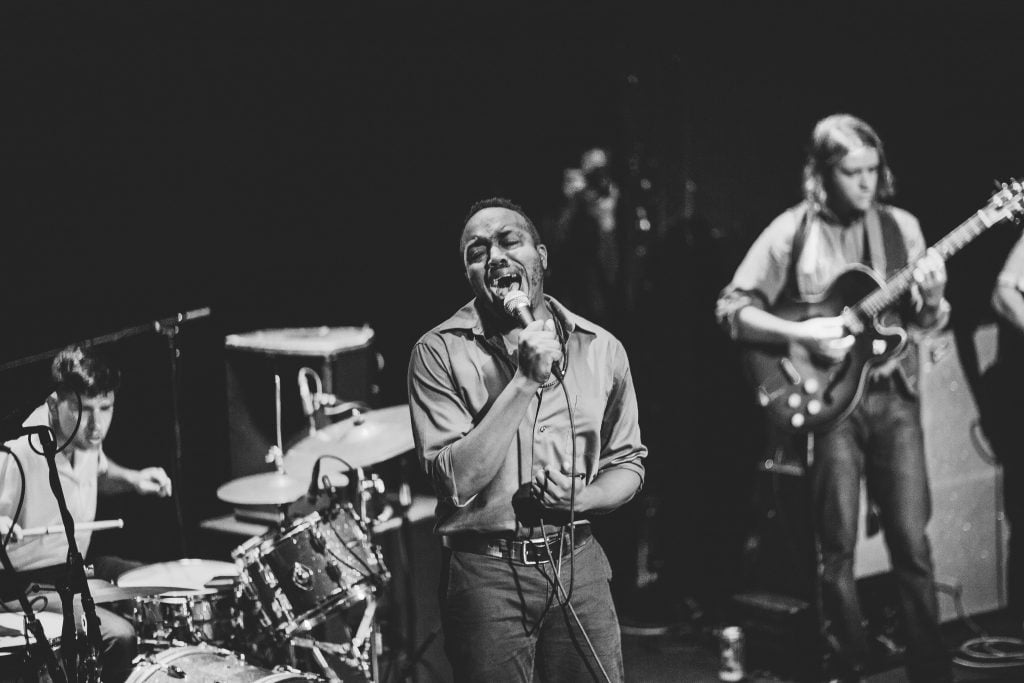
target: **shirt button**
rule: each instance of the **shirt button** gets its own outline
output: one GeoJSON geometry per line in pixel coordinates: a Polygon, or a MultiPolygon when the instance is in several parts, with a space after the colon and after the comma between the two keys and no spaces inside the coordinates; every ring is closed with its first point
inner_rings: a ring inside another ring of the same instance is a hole
{"type": "Polygon", "coordinates": [[[546,426],[541,426],[538,430],[542,433],[546,431],[547,431],[548,427],[546,426]]]}

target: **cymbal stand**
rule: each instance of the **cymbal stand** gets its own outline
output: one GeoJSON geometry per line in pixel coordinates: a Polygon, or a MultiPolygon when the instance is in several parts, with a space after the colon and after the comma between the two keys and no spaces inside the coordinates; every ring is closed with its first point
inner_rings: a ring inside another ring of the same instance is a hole
{"type": "Polygon", "coordinates": [[[381,643],[380,631],[376,621],[377,599],[372,595],[366,599],[366,608],[354,635],[350,642],[342,644],[328,642],[301,635],[291,638],[292,646],[309,649],[328,680],[335,681],[341,680],[329,665],[323,655],[324,652],[337,656],[347,665],[362,672],[369,683],[380,683],[379,658],[381,643]]]}

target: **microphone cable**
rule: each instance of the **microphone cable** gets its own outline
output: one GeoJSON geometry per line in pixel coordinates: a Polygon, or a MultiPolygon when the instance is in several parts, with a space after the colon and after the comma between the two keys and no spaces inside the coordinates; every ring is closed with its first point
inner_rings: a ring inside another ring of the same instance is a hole
{"type": "MultiPolygon", "coordinates": [[[[570,424],[571,459],[570,476],[570,503],[568,524],[559,527],[559,556],[556,562],[548,539],[547,527],[542,515],[539,522],[544,540],[544,547],[549,562],[554,569],[553,584],[559,605],[564,609],[568,609],[605,681],[611,683],[611,679],[606,671],[586,630],[571,603],[571,598],[574,590],[575,570],[575,509],[577,470],[577,453],[574,409],[565,380],[569,364],[567,335],[563,335],[557,316],[553,316],[556,325],[563,352],[563,365],[559,374],[552,372],[561,388],[564,396],[570,424]],[[561,569],[566,535],[570,544],[569,559],[569,588],[567,592],[561,580],[561,569]]],[[[543,390],[538,397],[538,415],[543,395],[543,390]]]]}
{"type": "Polygon", "coordinates": [[[3,539],[2,544],[5,549],[13,536],[13,530],[22,510],[25,498],[25,491],[27,484],[25,471],[19,458],[14,454],[12,450],[5,445],[0,445],[0,449],[7,452],[9,456],[13,459],[19,471],[21,480],[21,485],[18,502],[13,516],[11,519],[11,527],[7,532],[3,539]]]}

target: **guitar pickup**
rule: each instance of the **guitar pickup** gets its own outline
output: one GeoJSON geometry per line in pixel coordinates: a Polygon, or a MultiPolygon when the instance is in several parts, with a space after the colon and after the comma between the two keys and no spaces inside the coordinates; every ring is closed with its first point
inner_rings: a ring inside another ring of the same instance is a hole
{"type": "Polygon", "coordinates": [[[797,385],[802,382],[802,378],[796,367],[788,358],[784,357],[778,362],[783,373],[791,384],[797,385]]]}

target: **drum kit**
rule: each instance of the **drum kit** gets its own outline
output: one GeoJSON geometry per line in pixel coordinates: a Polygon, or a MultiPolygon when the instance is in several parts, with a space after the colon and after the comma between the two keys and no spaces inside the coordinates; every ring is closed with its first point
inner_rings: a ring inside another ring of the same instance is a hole
{"type": "MultiPolygon", "coordinates": [[[[128,681],[168,681],[181,679],[203,681],[380,681],[381,632],[377,622],[378,603],[391,578],[373,534],[374,526],[395,512],[384,500],[382,479],[363,470],[412,450],[413,443],[407,405],[375,410],[354,409],[351,416],[310,434],[284,452],[280,442],[280,378],[275,376],[278,408],[278,443],[267,453],[276,470],[231,480],[218,488],[217,497],[241,510],[276,508],[281,516],[265,533],[250,538],[231,551],[232,562],[185,559],[143,566],[120,575],[115,585],[89,580],[94,601],[132,621],[142,652],[128,681]],[[322,501],[326,503],[303,515],[294,512],[322,501]]],[[[0,660],[30,646],[30,638],[15,614],[0,615],[0,660]]],[[[45,630],[55,649],[59,647],[60,617],[43,612],[45,630]]],[[[50,608],[61,606],[58,594],[45,594],[50,608]]]]}

